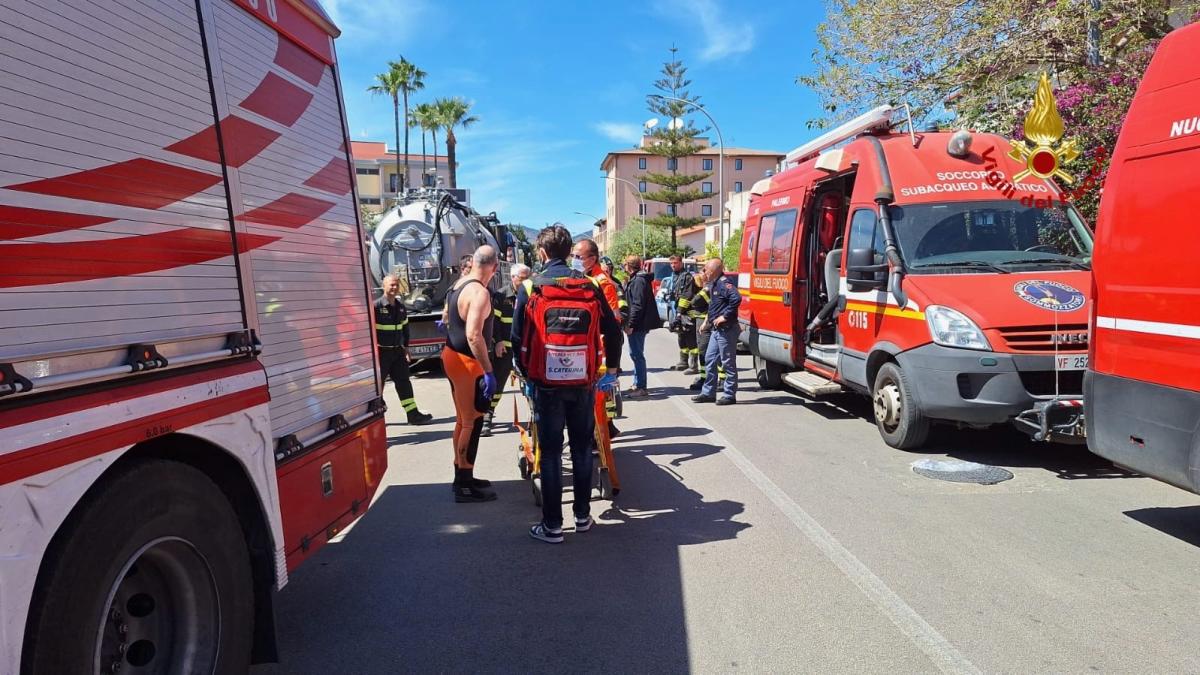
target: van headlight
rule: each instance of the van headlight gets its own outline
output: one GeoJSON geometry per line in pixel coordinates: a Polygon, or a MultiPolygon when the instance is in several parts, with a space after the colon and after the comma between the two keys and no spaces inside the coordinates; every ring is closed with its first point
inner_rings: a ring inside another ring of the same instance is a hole
{"type": "Polygon", "coordinates": [[[991,347],[981,330],[970,318],[955,310],[944,306],[932,305],[925,308],[925,314],[932,339],[937,344],[949,347],[990,351],[991,347]]]}

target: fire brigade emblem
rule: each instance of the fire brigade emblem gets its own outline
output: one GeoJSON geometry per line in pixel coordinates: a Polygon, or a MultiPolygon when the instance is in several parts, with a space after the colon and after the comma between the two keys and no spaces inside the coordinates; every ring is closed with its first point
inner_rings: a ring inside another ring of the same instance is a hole
{"type": "Polygon", "coordinates": [[[1030,175],[1045,179],[1055,177],[1070,185],[1075,181],[1061,167],[1077,158],[1080,153],[1074,139],[1060,142],[1064,132],[1064,123],[1058,111],[1048,75],[1043,71],[1038,84],[1033,106],[1025,118],[1024,127],[1026,141],[1012,140],[1009,155],[1012,159],[1026,163],[1026,168],[1013,176],[1014,183],[1030,175]]]}
{"type": "Polygon", "coordinates": [[[1056,281],[1040,280],[1030,280],[1017,283],[1014,287],[1015,294],[1022,299],[1041,308],[1058,312],[1073,311],[1083,306],[1086,297],[1082,292],[1068,285],[1056,281]]]}

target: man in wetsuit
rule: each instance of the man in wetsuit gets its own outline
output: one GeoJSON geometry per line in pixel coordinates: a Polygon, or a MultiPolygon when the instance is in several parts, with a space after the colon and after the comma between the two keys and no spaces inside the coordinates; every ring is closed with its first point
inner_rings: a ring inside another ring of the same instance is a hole
{"type": "Polygon", "coordinates": [[[465,281],[456,286],[447,299],[447,341],[442,352],[443,367],[450,383],[456,411],[456,420],[453,435],[455,477],[452,486],[456,503],[482,502],[496,499],[496,493],[489,489],[491,482],[475,477],[473,473],[484,416],[489,411],[492,394],[500,387],[494,374],[490,352],[493,313],[488,284],[499,266],[494,247],[484,245],[475,251],[471,270],[465,281]]]}
{"type": "Polygon", "coordinates": [[[418,410],[410,377],[408,345],[409,333],[407,310],[399,296],[400,282],[396,275],[388,274],[382,281],[383,295],[373,304],[374,324],[379,352],[380,368],[383,377],[392,379],[401,406],[405,411],[408,423],[415,425],[426,424],[432,420],[432,415],[418,410]]]}

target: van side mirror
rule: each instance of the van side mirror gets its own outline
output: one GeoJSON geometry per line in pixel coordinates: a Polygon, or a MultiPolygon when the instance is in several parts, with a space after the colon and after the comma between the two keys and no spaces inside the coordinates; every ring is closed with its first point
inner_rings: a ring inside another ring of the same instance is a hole
{"type": "Polygon", "coordinates": [[[847,281],[847,288],[853,292],[861,292],[875,290],[884,290],[887,285],[887,276],[888,266],[881,256],[877,256],[873,249],[862,248],[850,249],[846,259],[847,281]]]}

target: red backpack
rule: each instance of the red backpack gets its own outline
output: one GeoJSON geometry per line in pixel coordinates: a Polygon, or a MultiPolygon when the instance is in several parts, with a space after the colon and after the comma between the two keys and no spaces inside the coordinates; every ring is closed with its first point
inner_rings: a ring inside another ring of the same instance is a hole
{"type": "Polygon", "coordinates": [[[554,278],[538,277],[524,283],[528,296],[524,317],[526,325],[518,359],[523,373],[531,381],[545,387],[565,387],[590,386],[598,380],[600,344],[600,312],[608,308],[601,305],[593,280],[586,277],[570,277],[554,278]]]}

